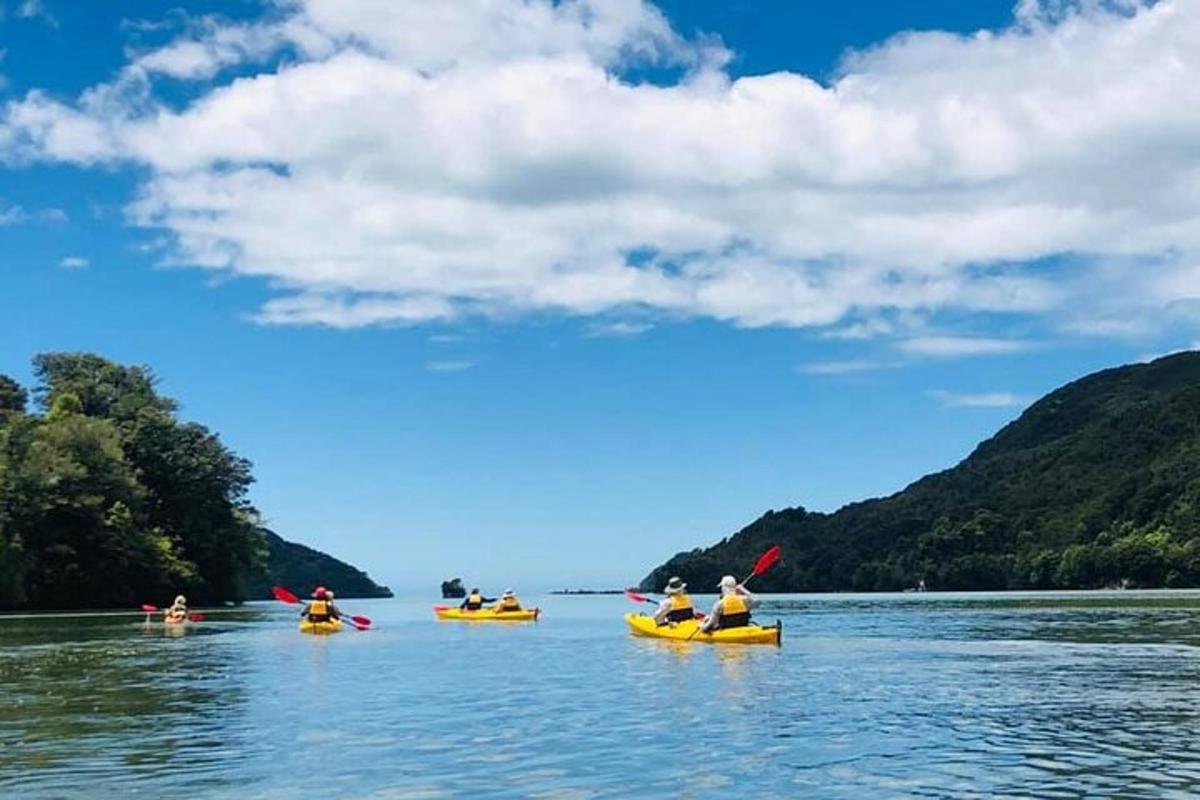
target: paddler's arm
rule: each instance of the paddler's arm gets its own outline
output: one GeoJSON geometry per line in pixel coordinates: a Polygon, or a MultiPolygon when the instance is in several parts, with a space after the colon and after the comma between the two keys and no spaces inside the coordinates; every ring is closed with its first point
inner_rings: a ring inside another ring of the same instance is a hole
{"type": "Polygon", "coordinates": [[[656,624],[660,626],[666,623],[667,615],[669,614],[671,605],[670,598],[667,598],[660,602],[653,617],[656,624]]]}
{"type": "Polygon", "coordinates": [[[706,620],[702,623],[701,630],[708,632],[714,629],[719,623],[721,611],[721,601],[719,598],[714,604],[712,610],[706,620]]]}

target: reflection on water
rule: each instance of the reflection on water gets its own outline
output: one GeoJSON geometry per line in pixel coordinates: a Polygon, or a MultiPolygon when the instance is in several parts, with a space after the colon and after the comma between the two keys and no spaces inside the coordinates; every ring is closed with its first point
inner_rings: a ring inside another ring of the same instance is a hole
{"type": "Polygon", "coordinates": [[[376,620],[377,630],[319,638],[298,635],[293,610],[269,606],[210,613],[205,622],[171,633],[136,616],[0,618],[0,796],[69,798],[102,796],[284,798],[317,793],[339,798],[480,798],[771,797],[1194,797],[1200,794],[1200,754],[1194,694],[1200,680],[1200,593],[1116,593],[1048,595],[799,596],[768,601],[765,614],[782,617],[790,633],[782,648],[732,647],[632,638],[623,627],[621,598],[545,598],[545,620],[521,627],[435,624],[426,605],[396,601],[355,604],[376,620]]]}

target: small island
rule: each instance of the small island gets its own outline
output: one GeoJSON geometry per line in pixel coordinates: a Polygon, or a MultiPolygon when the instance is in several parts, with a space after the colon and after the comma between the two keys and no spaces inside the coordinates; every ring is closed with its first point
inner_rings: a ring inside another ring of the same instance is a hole
{"type": "Polygon", "coordinates": [[[466,597],[466,591],[461,578],[456,578],[441,582],[441,594],[443,599],[459,599],[466,597]]]}

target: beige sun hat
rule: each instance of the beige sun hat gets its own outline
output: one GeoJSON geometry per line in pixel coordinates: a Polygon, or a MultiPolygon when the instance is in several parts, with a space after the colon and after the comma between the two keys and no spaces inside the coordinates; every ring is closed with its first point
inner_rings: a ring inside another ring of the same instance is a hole
{"type": "Polygon", "coordinates": [[[515,596],[515,592],[512,588],[508,588],[503,592],[502,597],[506,598],[515,596]]]}
{"type": "Polygon", "coordinates": [[[663,592],[668,595],[682,594],[686,590],[687,584],[681,580],[678,576],[675,576],[670,578],[663,592]]]}
{"type": "Polygon", "coordinates": [[[737,586],[737,581],[735,577],[731,575],[725,575],[718,584],[718,587],[724,592],[731,592],[735,590],[737,586]]]}

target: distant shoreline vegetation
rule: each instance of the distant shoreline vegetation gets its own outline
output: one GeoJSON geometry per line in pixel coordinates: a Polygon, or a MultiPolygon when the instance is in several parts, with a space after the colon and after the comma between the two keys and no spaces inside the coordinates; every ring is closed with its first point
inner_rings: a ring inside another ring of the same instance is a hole
{"type": "Polygon", "coordinates": [[[653,592],[674,574],[697,586],[714,585],[722,574],[748,568],[768,545],[783,544],[784,560],[754,583],[757,592],[904,591],[924,583],[929,591],[1046,590],[1121,588],[1187,588],[1200,586],[1200,353],[1186,352],[1141,364],[1105,370],[1070,383],[1039,400],[955,467],[923,478],[892,496],[851,504],[832,514],[810,512],[800,507],[768,512],[742,530],[711,547],[680,553],[652,571],[639,586],[653,592]]]}
{"type": "Polygon", "coordinates": [[[28,391],[11,378],[0,374],[0,611],[135,607],[142,603],[165,603],[181,592],[196,606],[270,597],[269,581],[286,582],[299,591],[310,590],[310,581],[345,582],[340,595],[391,596],[357,570],[314,550],[286,542],[262,527],[259,514],[246,497],[253,479],[250,462],[231,451],[206,426],[177,419],[178,403],[156,391],[156,377],[147,367],[122,365],[87,353],[47,353],[34,358],[33,409],[28,391]]]}
{"type": "Polygon", "coordinates": [[[622,589],[560,589],[550,591],[549,594],[554,595],[617,595],[622,594],[626,591],[622,589]]]}

